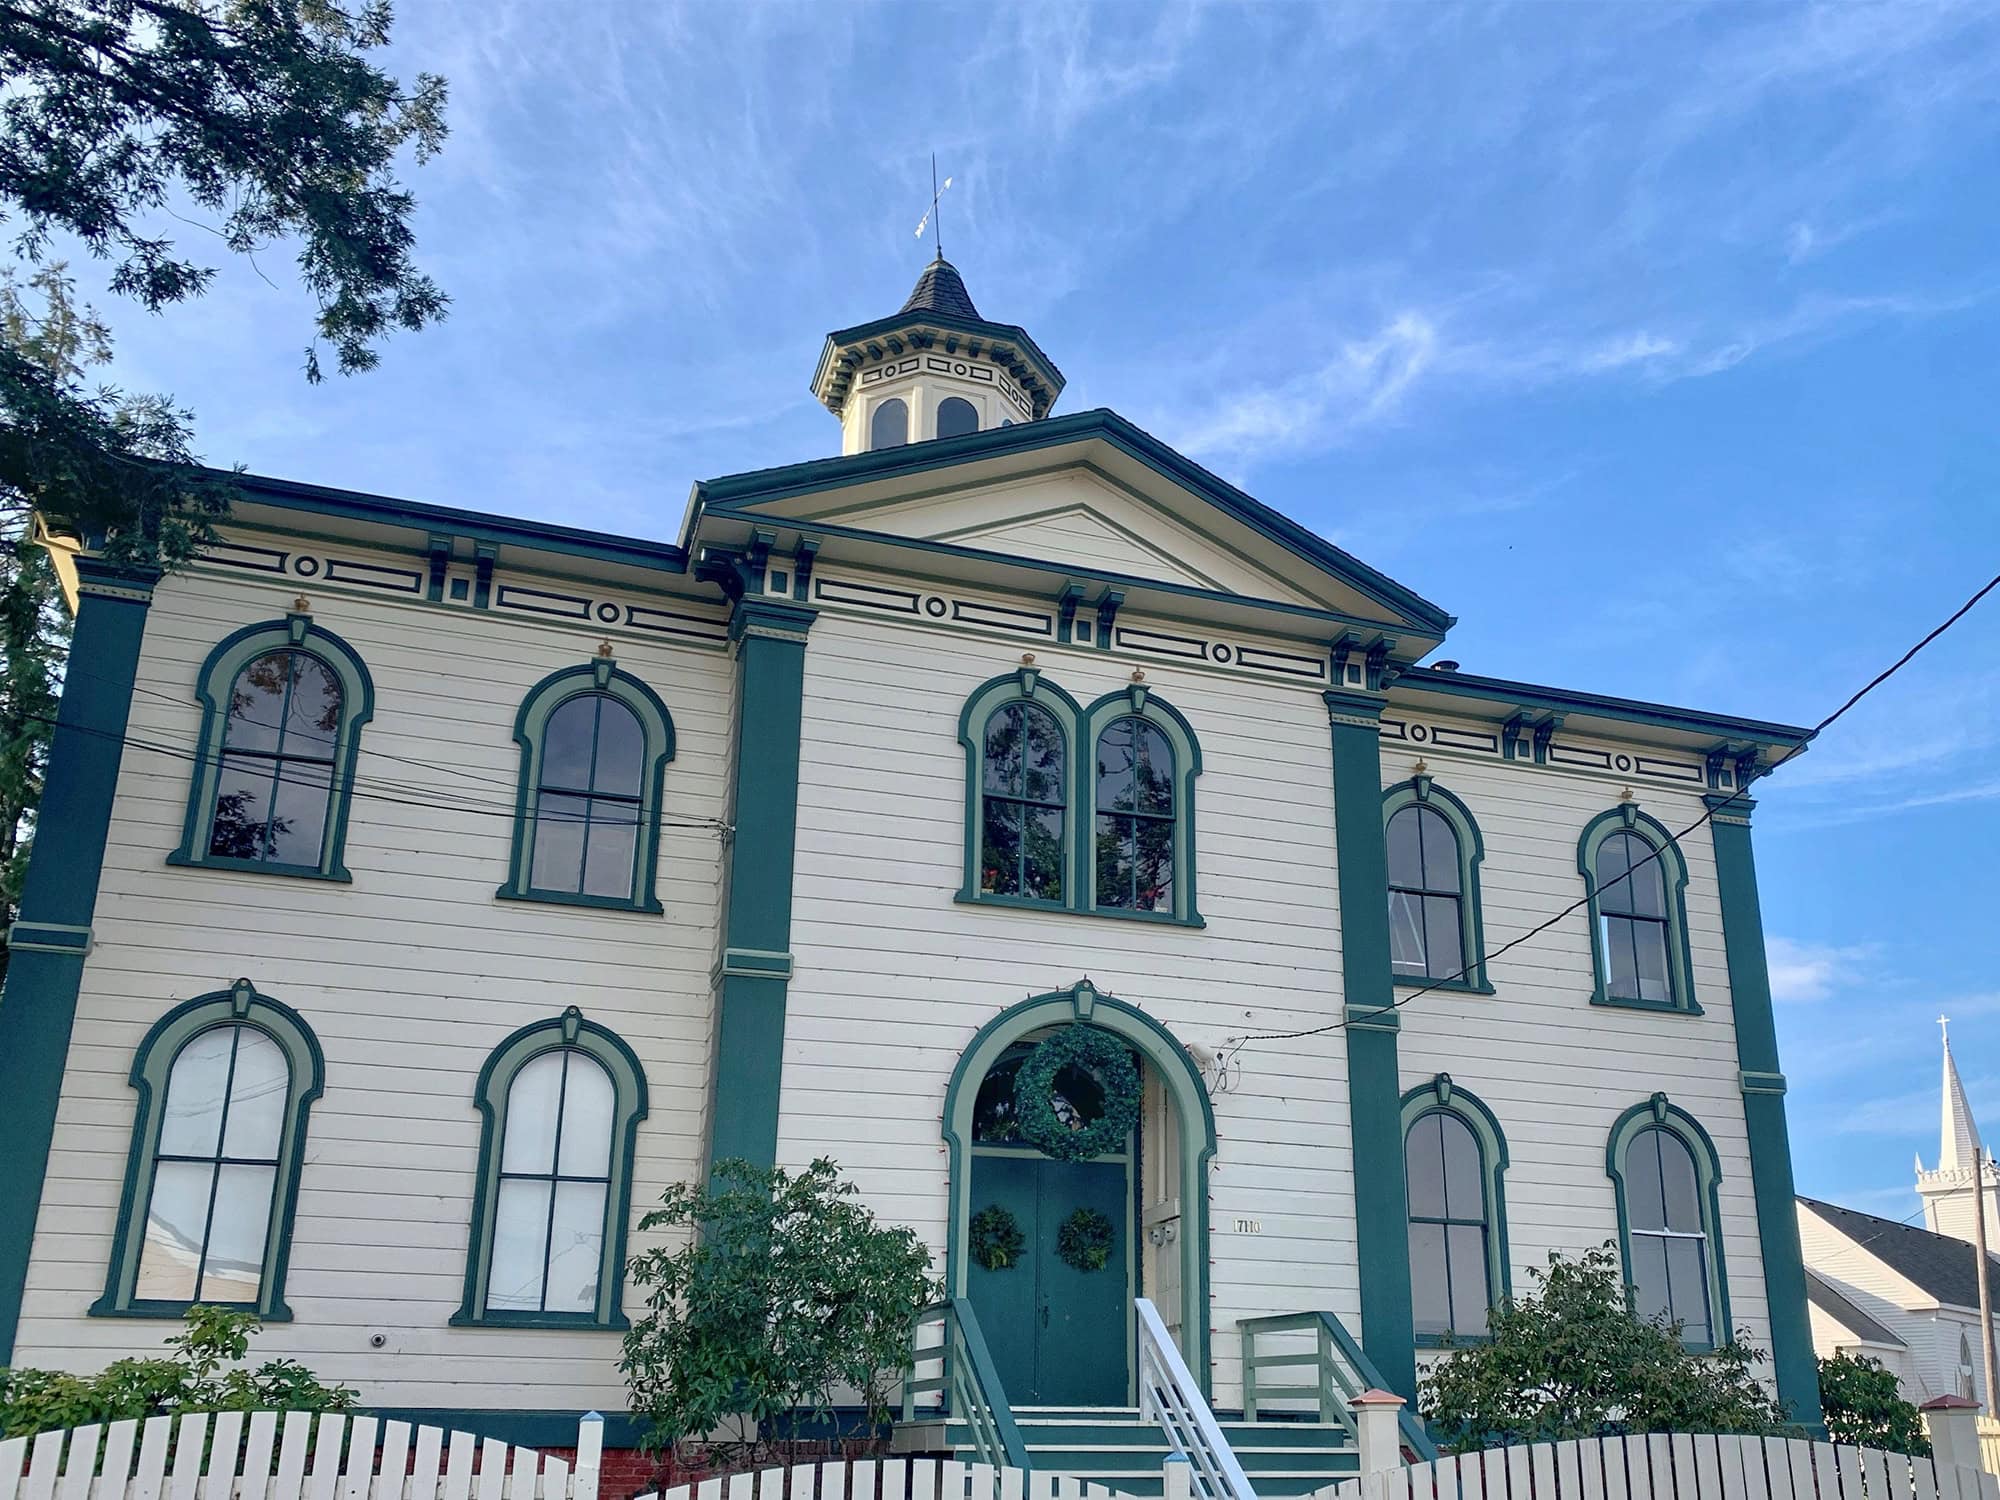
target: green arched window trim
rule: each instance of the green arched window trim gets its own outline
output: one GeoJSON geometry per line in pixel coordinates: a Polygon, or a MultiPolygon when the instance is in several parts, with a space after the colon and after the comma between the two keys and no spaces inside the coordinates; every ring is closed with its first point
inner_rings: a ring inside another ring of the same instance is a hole
{"type": "Polygon", "coordinates": [[[661,914],[664,909],[656,895],[660,821],[664,800],[665,769],[676,753],[675,727],[666,705],[647,684],[618,668],[614,658],[602,655],[585,664],[553,672],[531,688],[518,711],[513,735],[522,753],[508,880],[495,893],[501,899],[534,901],[661,914]],[[537,804],[546,726],[557,709],[572,698],[589,693],[606,693],[632,710],[640,722],[645,740],[641,779],[642,794],[632,892],[624,898],[535,889],[531,884],[537,804]]]}
{"type": "MultiPolygon", "coordinates": [[[[1718,1153],[1708,1133],[1690,1113],[1671,1103],[1663,1091],[1623,1112],[1613,1126],[1607,1141],[1606,1172],[1614,1183],[1620,1255],[1629,1294],[1632,1277],[1632,1258],[1625,1165],[1626,1152],[1631,1140],[1643,1130],[1657,1126],[1675,1135],[1688,1147],[1696,1168],[1698,1198],[1708,1247],[1710,1320],[1717,1341],[1725,1341],[1733,1335],[1719,1207],[1719,1187],[1722,1177],[1718,1153]]],[[[1689,1347],[1704,1350],[1716,1346],[1712,1343],[1695,1343],[1689,1347]]]]}
{"type": "MultiPolygon", "coordinates": [[[[1480,1148],[1487,1223],[1487,1279],[1494,1296],[1494,1306],[1511,1296],[1512,1291],[1504,1181],[1509,1159],[1505,1135],[1490,1108],[1476,1096],[1455,1084],[1448,1073],[1441,1073],[1401,1096],[1400,1137],[1406,1144],[1410,1131],[1420,1118],[1432,1113],[1449,1113],[1464,1123],[1471,1131],[1480,1148]]],[[[1433,1335],[1416,1335],[1417,1347],[1444,1347],[1445,1341],[1433,1335]]],[[[1451,1341],[1455,1346],[1477,1341],[1479,1336],[1457,1335],[1451,1341]]]]}
{"type": "Polygon", "coordinates": [[[966,800],[963,881],[955,899],[967,903],[1069,911],[1105,917],[1198,927],[1206,926],[1196,904],[1195,780],[1202,770],[1200,744],[1189,722],[1174,708],[1141,683],[1104,695],[1086,708],[1033,667],[1024,667],[983,683],[968,699],[960,717],[959,738],[966,754],[966,800]],[[983,833],[983,757],[987,725],[993,714],[1010,704],[1028,702],[1050,713],[1062,732],[1069,761],[1069,790],[1064,815],[1064,900],[1055,902],[979,892],[979,862],[983,833]],[[1176,774],[1174,819],[1175,901],[1172,913],[1100,907],[1095,902],[1095,753],[1098,736],[1114,721],[1128,717],[1140,718],[1160,730],[1174,753],[1176,774]]]}
{"type": "Polygon", "coordinates": [[[371,720],[374,707],[373,681],[361,657],[342,638],[318,625],[308,613],[293,611],[284,618],[248,626],[226,637],[205,658],[197,679],[197,697],[203,712],[182,842],[168,858],[169,864],[351,882],[344,862],[344,843],[361,729],[371,720]],[[343,693],[341,721],[335,742],[327,827],[318,866],[305,866],[214,855],[207,852],[221,768],[228,699],[237,674],[257,657],[279,650],[298,650],[322,663],[339,680],[343,693]]]}
{"type": "Polygon", "coordinates": [[[1394,984],[1489,995],[1495,994],[1487,973],[1484,958],[1482,903],[1479,872],[1483,857],[1483,839],[1475,818],[1463,802],[1428,776],[1418,776],[1384,791],[1383,812],[1384,830],[1392,817],[1407,806],[1420,805],[1440,813],[1455,831],[1460,870],[1461,950],[1467,961],[1464,974],[1459,979],[1433,980],[1411,975],[1395,975],[1394,984]]]}
{"type": "Polygon", "coordinates": [[[574,1005],[557,1017],[524,1026],[505,1039],[488,1058],[475,1084],[475,1101],[482,1117],[481,1142],[461,1309],[449,1320],[452,1326],[622,1329],[629,1326],[621,1306],[637,1127],[650,1111],[643,1067],[628,1045],[611,1030],[585,1019],[574,1005]],[[606,1219],[595,1309],[588,1313],[559,1313],[485,1309],[510,1085],[522,1067],[540,1055],[565,1048],[579,1051],[602,1065],[612,1080],[614,1095],[606,1219]]]}
{"type": "Polygon", "coordinates": [[[1592,952],[1593,1004],[1634,1009],[1704,1014],[1694,994],[1685,902],[1688,869],[1674,836],[1660,821],[1640,811],[1635,803],[1624,802],[1592,819],[1584,828],[1578,844],[1578,868],[1586,887],[1588,921],[1592,952]],[[1634,833],[1655,850],[1667,895],[1668,968],[1672,999],[1665,1002],[1611,996],[1608,989],[1608,967],[1596,875],[1598,849],[1608,836],[1623,832],[1634,833]]]}
{"type": "Polygon", "coordinates": [[[128,1080],[139,1096],[105,1291],[89,1310],[92,1316],[180,1318],[190,1303],[135,1299],[133,1293],[145,1238],[146,1196],[151,1188],[169,1072],[184,1047],[202,1032],[221,1026],[244,1024],[264,1032],[287,1058],[290,1083],[280,1143],[256,1314],[265,1322],[290,1322],[292,1314],[283,1296],[310,1106],[324,1088],[324,1059],[313,1031],[293,1009],[256,991],[249,979],[239,979],[227,990],[208,993],[179,1005],[153,1025],[136,1052],[128,1080]]]}

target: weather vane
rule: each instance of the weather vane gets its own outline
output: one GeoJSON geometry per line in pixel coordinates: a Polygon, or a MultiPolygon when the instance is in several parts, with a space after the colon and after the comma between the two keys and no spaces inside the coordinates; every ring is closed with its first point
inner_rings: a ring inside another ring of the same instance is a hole
{"type": "Polygon", "coordinates": [[[940,186],[937,178],[935,152],[931,157],[931,172],[933,184],[933,194],[930,207],[920,220],[915,232],[916,237],[921,238],[927,227],[931,228],[935,236],[936,256],[942,261],[941,236],[941,216],[939,212],[939,203],[943,192],[952,185],[953,179],[948,175],[940,186]]]}

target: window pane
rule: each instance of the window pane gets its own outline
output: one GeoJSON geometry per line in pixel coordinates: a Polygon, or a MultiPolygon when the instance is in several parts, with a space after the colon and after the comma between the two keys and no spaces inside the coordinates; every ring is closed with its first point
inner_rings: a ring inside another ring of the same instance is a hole
{"type": "Polygon", "coordinates": [[[552,1171],[558,1106],[565,1053],[558,1048],[536,1056],[518,1070],[508,1090],[501,1169],[507,1173],[548,1173],[552,1171]]]}
{"type": "Polygon", "coordinates": [[[584,790],[589,788],[591,759],[600,695],[585,694],[565,701],[551,714],[544,731],[540,786],[584,790]]]}
{"type": "Polygon", "coordinates": [[[599,793],[635,797],[640,796],[644,755],[644,733],[636,713],[625,704],[609,696],[601,697],[595,772],[592,788],[599,793]]]}
{"type": "Polygon", "coordinates": [[[1446,1216],[1457,1219],[1484,1219],[1484,1189],[1481,1170],[1481,1152],[1476,1138],[1470,1128],[1456,1115],[1438,1114],[1443,1151],[1446,1216]]]}
{"type": "Polygon", "coordinates": [[[1060,730],[1052,716],[1039,709],[1028,707],[1023,710],[1025,730],[1024,778],[1021,785],[1021,794],[1033,801],[1056,804],[1066,803],[1064,744],[1060,730]]]}
{"type": "Polygon", "coordinates": [[[291,657],[289,652],[273,652],[257,658],[243,668],[232,683],[224,734],[225,748],[272,753],[278,751],[285,692],[291,657]]]}
{"type": "Polygon", "coordinates": [[[547,1239],[551,1184],[548,1180],[503,1180],[499,1183],[486,1303],[488,1309],[539,1311],[541,1303],[547,1239]]]}
{"type": "Polygon", "coordinates": [[[222,1026],[202,1031],[185,1043],[176,1055],[170,1071],[157,1151],[164,1156],[214,1156],[220,1139],[224,1099],[232,1047],[238,1027],[222,1026]]]}
{"type": "Polygon", "coordinates": [[[276,862],[290,865],[318,867],[324,845],[330,794],[331,765],[287,758],[281,761],[276,783],[275,808],[269,823],[269,857],[276,862]]]}
{"type": "Polygon", "coordinates": [[[549,1312],[594,1312],[602,1261],[607,1187],[602,1183],[557,1183],[545,1307],[549,1312]]]}
{"type": "Polygon", "coordinates": [[[1614,998],[1640,999],[1633,929],[1634,918],[1607,915],[1602,917],[1600,931],[1607,971],[1606,976],[1607,995],[1614,998]]]}
{"type": "Polygon", "coordinates": [[[1706,1260],[1707,1241],[1703,1239],[1675,1238],[1662,1241],[1666,1254],[1674,1317],[1683,1323],[1683,1338],[1692,1342],[1709,1343],[1713,1332],[1709,1317],[1706,1260]]]}
{"type": "Polygon", "coordinates": [[[1421,1116],[1411,1127],[1406,1138],[1406,1188],[1409,1214],[1419,1217],[1443,1218],[1446,1206],[1444,1172],[1440,1140],[1443,1116],[1435,1111],[1421,1116]]]}
{"type": "Polygon", "coordinates": [[[1096,747],[1097,765],[1097,807],[1100,812],[1132,809],[1134,802],[1138,752],[1133,733],[1135,721],[1124,718],[1109,725],[1100,736],[1096,747]]]}
{"type": "Polygon", "coordinates": [[[1423,923],[1423,897],[1411,893],[1392,889],[1389,895],[1389,910],[1392,944],[1392,966],[1396,972],[1422,977],[1426,974],[1426,965],[1423,923]]]}
{"type": "Polygon", "coordinates": [[[869,449],[874,450],[903,445],[908,441],[908,410],[902,399],[893,398],[880,404],[871,416],[869,449]]]}
{"type": "Polygon", "coordinates": [[[134,1295],[137,1300],[191,1301],[194,1297],[214,1168],[204,1163],[161,1162],[156,1166],[134,1295]]]}
{"type": "Polygon", "coordinates": [[[1445,1257],[1445,1240],[1443,1226],[1412,1222],[1409,1227],[1413,1319],[1415,1331],[1420,1334],[1440,1334],[1450,1331],[1450,1292],[1445,1257]]]}
{"type": "Polygon", "coordinates": [[[1132,901],[1131,888],[1135,851],[1130,837],[1132,819],[1100,814],[1096,819],[1096,901],[1099,906],[1121,908],[1129,906],[1132,901]]]}
{"type": "Polygon", "coordinates": [[[588,803],[584,798],[544,793],[538,801],[530,882],[533,889],[573,893],[581,891],[585,827],[588,803]]]}
{"type": "Polygon", "coordinates": [[[989,797],[985,799],[982,830],[981,889],[986,894],[1021,895],[1020,856],[1022,806],[1016,802],[989,797]]]}
{"type": "Polygon", "coordinates": [[[291,658],[293,682],[290,704],[286,714],[283,750],[287,755],[332,759],[341,717],[342,691],[338,678],[324,663],[302,653],[294,653],[291,658]]]}
{"type": "Polygon", "coordinates": [[[1174,760],[1171,749],[1163,733],[1157,728],[1143,721],[1133,719],[1130,723],[1138,757],[1135,782],[1136,809],[1140,811],[1164,815],[1171,814],[1174,806],[1173,783],[1174,760]]]}
{"type": "Polygon", "coordinates": [[[1487,1332],[1487,1315],[1491,1300],[1489,1284],[1485,1228],[1474,1225],[1452,1225],[1446,1231],[1450,1270],[1452,1330],[1459,1335],[1479,1335],[1487,1332]]]}
{"type": "Polygon", "coordinates": [[[1447,819],[1433,809],[1421,809],[1420,822],[1424,881],[1428,890],[1457,892],[1460,888],[1459,861],[1456,833],[1447,819]]]}
{"type": "Polygon", "coordinates": [[[1638,914],[1662,918],[1666,916],[1664,877],[1660,858],[1652,846],[1634,837],[1628,836],[1628,851],[1631,873],[1626,883],[1630,893],[1630,909],[1638,914]]]}
{"type": "Polygon", "coordinates": [[[1016,1054],[993,1065],[982,1081],[976,1098],[973,1127],[974,1142],[997,1143],[1017,1140],[1020,1134],[1015,1101],[1015,1078],[1025,1054],[1016,1054]]]}
{"type": "Polygon", "coordinates": [[[1460,898],[1456,896],[1425,896],[1424,900],[1427,970],[1429,977],[1436,979],[1461,979],[1465,977],[1461,972],[1465,963],[1462,938],[1460,898]]]}
{"type": "Polygon", "coordinates": [[[1422,882],[1421,834],[1417,807],[1406,807],[1397,811],[1389,820],[1385,829],[1387,856],[1388,883],[1393,887],[1421,888],[1422,882]]]}
{"type": "Polygon", "coordinates": [[[1170,819],[1146,818],[1136,820],[1137,852],[1135,905],[1137,909],[1160,912],[1172,911],[1174,902],[1174,863],[1173,844],[1174,824],[1170,819]]]}
{"type": "Polygon", "coordinates": [[[978,431],[978,410],[969,402],[959,397],[949,397],[939,405],[937,419],[937,434],[940,438],[967,435],[978,431]]]}
{"type": "Polygon", "coordinates": [[[208,850],[211,855],[239,859],[261,859],[265,855],[270,809],[269,804],[276,768],[269,759],[241,759],[225,753],[218,771],[217,797],[208,850]]]}
{"type": "Polygon", "coordinates": [[[204,1301],[229,1302],[254,1302],[259,1292],[276,1168],[269,1166],[224,1165],[219,1169],[200,1294],[204,1301]]]}
{"type": "Polygon", "coordinates": [[[583,887],[585,895],[630,899],[634,896],[639,808],[633,804],[597,801],[592,804],[583,887]]]}
{"type": "Polygon", "coordinates": [[[277,1158],[289,1098],[290,1068],[284,1053],[264,1032],[248,1026],[236,1028],[238,1044],[222,1153],[231,1158],[273,1161],[277,1158]]]}
{"type": "Polygon", "coordinates": [[[1632,993],[1636,998],[1664,1002],[1671,999],[1671,989],[1668,977],[1667,928],[1664,923],[1634,919],[1630,922],[1635,962],[1636,988],[1632,993]]]}
{"type": "Polygon", "coordinates": [[[1664,1222],[1666,1227],[1682,1232],[1699,1233],[1703,1227],[1695,1163],[1691,1152],[1685,1142],[1667,1132],[1657,1130],[1649,1132],[1657,1142],[1664,1196],[1664,1222]]]}
{"type": "Polygon", "coordinates": [[[1036,808],[1029,813],[1026,822],[1026,844],[1022,894],[1039,899],[1061,900],[1063,892],[1062,865],[1063,814],[1060,808],[1036,808]]]}
{"type": "Polygon", "coordinates": [[[1631,836],[1624,834],[1615,834],[1606,838],[1599,848],[1596,860],[1596,876],[1601,910],[1605,912],[1629,913],[1631,900],[1627,848],[1631,836]]]}
{"type": "Polygon", "coordinates": [[[1012,796],[1021,796],[1027,750],[1027,721],[1023,705],[1011,705],[998,710],[988,722],[985,736],[983,782],[986,791],[1012,796]]]}
{"type": "Polygon", "coordinates": [[[1633,1137],[1627,1146],[1624,1167],[1628,1223],[1633,1230],[1659,1230],[1667,1227],[1661,1180],[1660,1152],[1665,1133],[1655,1128],[1647,1128],[1633,1137]]]}
{"type": "Polygon", "coordinates": [[[1635,1233],[1630,1238],[1633,1263],[1630,1271],[1634,1292],[1634,1306],[1639,1318],[1648,1321],[1668,1315],[1671,1309],[1665,1255],[1665,1240],[1657,1235],[1635,1233]]]}
{"type": "Polygon", "coordinates": [[[557,1171],[563,1175],[606,1176],[609,1172],[615,1088],[604,1066],[580,1051],[570,1050],[562,1111],[561,1137],[557,1171]]]}

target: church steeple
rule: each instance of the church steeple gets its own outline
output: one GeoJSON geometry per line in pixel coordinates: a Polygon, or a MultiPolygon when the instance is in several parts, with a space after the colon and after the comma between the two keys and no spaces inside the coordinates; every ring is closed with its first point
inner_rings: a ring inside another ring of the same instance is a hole
{"type": "Polygon", "coordinates": [[[1984,1172],[1988,1244],[2000,1243],[2000,1169],[1985,1154],[1946,1033],[1943,1047],[1940,1146],[1936,1170],[1925,1171],[1920,1156],[1917,1165],[1917,1188],[1923,1199],[1928,1229],[1968,1241],[1975,1239],[1974,1171],[1984,1172]]]}
{"type": "Polygon", "coordinates": [[[926,266],[901,309],[890,316],[829,334],[811,385],[817,397],[842,421],[842,454],[852,454],[937,438],[957,437],[1039,419],[1049,414],[1064,385],[1064,376],[1022,327],[985,320],[980,314],[957,268],[939,254],[926,266]]]}

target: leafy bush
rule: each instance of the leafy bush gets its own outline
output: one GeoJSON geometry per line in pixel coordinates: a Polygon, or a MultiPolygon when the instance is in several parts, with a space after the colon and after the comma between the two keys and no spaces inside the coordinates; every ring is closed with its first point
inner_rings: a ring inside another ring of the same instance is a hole
{"type": "Polygon", "coordinates": [[[183,1332],[164,1341],[172,1353],[166,1357],[121,1359],[94,1376],[28,1369],[0,1369],[0,1439],[24,1436],[56,1428],[198,1411],[244,1411],[271,1408],[346,1412],[356,1404],[358,1391],[323,1384],[303,1365],[290,1359],[269,1360],[253,1370],[241,1368],[251,1336],[262,1328],[254,1313],[197,1304],[186,1312],[183,1332]]]}
{"type": "Polygon", "coordinates": [[[625,1335],[623,1364],[634,1414],[649,1422],[644,1444],[656,1453],[688,1439],[705,1439],[712,1459],[726,1465],[754,1458],[766,1433],[796,1441],[804,1425],[831,1417],[836,1392],[858,1392],[874,1422],[886,1416],[886,1391],[910,1366],[912,1320],[939,1292],[928,1251],[910,1229],[880,1227],[832,1161],[821,1158],[796,1175],[735,1160],[721,1162],[707,1186],[675,1185],[640,1223],[642,1231],[677,1231],[676,1242],[633,1258],[630,1278],[647,1291],[647,1313],[625,1335]]]}
{"type": "Polygon", "coordinates": [[[1822,1409],[1830,1437],[1835,1441],[1921,1456],[1931,1453],[1931,1444],[1919,1409],[1901,1396],[1896,1376],[1875,1359],[1838,1354],[1818,1361],[1822,1409]]]}
{"type": "Polygon", "coordinates": [[[1632,1312],[1618,1257],[1609,1243],[1572,1261],[1552,1252],[1547,1267],[1529,1270],[1535,1289],[1492,1310],[1488,1340],[1458,1348],[1422,1379],[1421,1407],[1459,1451],[1499,1444],[1579,1438],[1610,1432],[1692,1431],[1734,1433],[1797,1433],[1775,1395],[1756,1376],[1767,1355],[1736,1338],[1709,1353],[1692,1353],[1681,1343],[1680,1328],[1642,1319],[1632,1312]]]}

